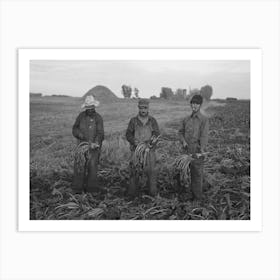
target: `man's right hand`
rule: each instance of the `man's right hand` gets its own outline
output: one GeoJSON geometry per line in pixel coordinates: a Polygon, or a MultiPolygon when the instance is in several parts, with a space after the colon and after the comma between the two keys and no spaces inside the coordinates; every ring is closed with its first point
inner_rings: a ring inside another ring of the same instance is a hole
{"type": "Polygon", "coordinates": [[[138,140],[134,140],[134,146],[137,147],[137,146],[140,142],[138,140]]]}
{"type": "Polygon", "coordinates": [[[188,148],[188,144],[185,142],[183,142],[182,145],[184,149],[187,149],[188,148]]]}
{"type": "Polygon", "coordinates": [[[80,140],[84,140],[85,138],[83,134],[81,133],[79,133],[78,136],[80,140]]]}

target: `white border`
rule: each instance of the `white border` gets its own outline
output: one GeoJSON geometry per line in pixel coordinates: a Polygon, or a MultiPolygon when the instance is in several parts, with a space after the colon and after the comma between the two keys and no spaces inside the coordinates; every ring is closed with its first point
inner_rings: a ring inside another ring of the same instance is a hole
{"type": "Polygon", "coordinates": [[[262,160],[259,155],[262,150],[262,59],[261,49],[18,49],[19,106],[18,123],[19,134],[18,147],[19,155],[18,168],[19,172],[18,183],[19,202],[18,209],[18,230],[21,231],[261,231],[262,227],[262,160]],[[30,60],[133,60],[139,60],[250,60],[251,70],[251,182],[251,220],[247,221],[141,221],[96,221],[92,220],[70,221],[29,220],[29,116],[29,70],[30,60]]]}

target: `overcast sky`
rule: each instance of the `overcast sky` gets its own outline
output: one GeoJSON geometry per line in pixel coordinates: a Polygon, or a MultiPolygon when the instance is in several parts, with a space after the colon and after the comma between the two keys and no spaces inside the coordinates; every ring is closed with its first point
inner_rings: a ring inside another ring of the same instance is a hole
{"type": "Polygon", "coordinates": [[[243,61],[230,60],[224,61],[203,61],[187,60],[173,61],[169,60],[161,61],[145,61],[141,60],[137,61],[103,61],[91,61],[34,60],[30,62],[30,92],[37,93],[42,93],[45,95],[58,94],[62,94],[74,96],[81,96],[94,86],[99,85],[105,86],[112,90],[117,96],[121,97],[121,86],[124,84],[139,88],[139,93],[141,97],[149,97],[153,95],[159,96],[161,87],[171,87],[174,91],[178,88],[200,88],[207,84],[213,86],[213,98],[235,97],[245,99],[250,99],[250,62],[245,60],[243,61]]]}

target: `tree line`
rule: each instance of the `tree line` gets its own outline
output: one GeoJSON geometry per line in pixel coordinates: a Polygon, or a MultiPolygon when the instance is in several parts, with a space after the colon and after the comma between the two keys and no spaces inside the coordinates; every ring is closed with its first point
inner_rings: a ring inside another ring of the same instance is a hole
{"type": "MultiPolygon", "coordinates": [[[[199,89],[195,88],[196,89],[190,89],[188,93],[186,89],[177,88],[174,92],[171,88],[167,87],[162,87],[159,96],[160,99],[173,100],[187,100],[191,99],[193,95],[198,94],[202,96],[204,100],[210,100],[213,94],[213,90],[212,86],[209,85],[205,85],[199,89]]],[[[139,95],[139,89],[135,87],[133,90],[131,86],[125,85],[122,85],[122,95],[126,98],[131,98],[134,92],[134,97],[137,98],[141,97],[139,95]]],[[[150,97],[152,98],[150,99],[155,99],[159,98],[154,95],[150,97]]]]}

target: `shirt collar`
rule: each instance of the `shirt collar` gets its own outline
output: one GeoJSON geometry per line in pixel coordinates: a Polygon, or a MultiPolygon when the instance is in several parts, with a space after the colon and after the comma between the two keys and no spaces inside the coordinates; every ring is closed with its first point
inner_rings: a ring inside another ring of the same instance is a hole
{"type": "Polygon", "coordinates": [[[195,113],[193,113],[191,114],[191,118],[196,117],[200,119],[202,118],[202,115],[200,111],[199,111],[195,113]]]}
{"type": "Polygon", "coordinates": [[[95,117],[96,113],[96,112],[95,110],[92,116],[89,116],[87,112],[85,110],[85,115],[89,117],[95,117]]]}
{"type": "MultiPolygon", "coordinates": [[[[136,118],[137,118],[137,120],[143,124],[141,119],[140,118],[139,113],[136,118]]],[[[150,117],[148,114],[147,120],[145,124],[146,124],[150,121],[150,117]]]]}

